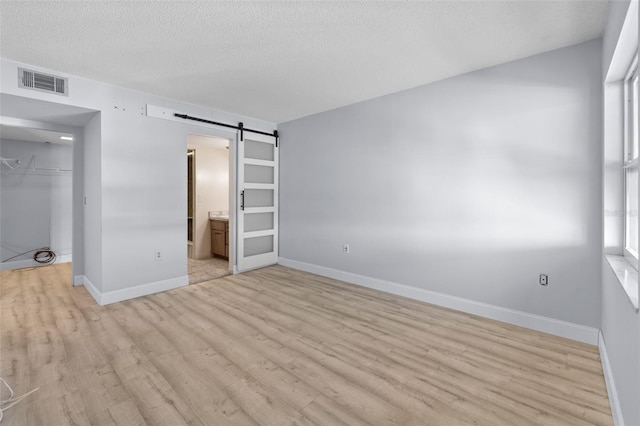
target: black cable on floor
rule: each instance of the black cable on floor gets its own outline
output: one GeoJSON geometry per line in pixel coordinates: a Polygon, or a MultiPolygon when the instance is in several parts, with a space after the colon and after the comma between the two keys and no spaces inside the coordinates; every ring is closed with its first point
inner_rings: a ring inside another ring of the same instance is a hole
{"type": "Polygon", "coordinates": [[[34,255],[33,260],[41,264],[49,264],[55,262],[57,256],[56,256],[55,252],[46,247],[47,248],[42,248],[37,250],[34,255]]]}
{"type": "Polygon", "coordinates": [[[48,264],[52,263],[56,260],[57,256],[54,251],[53,251],[48,247],[41,247],[43,248],[34,249],[21,253],[9,258],[2,260],[2,262],[6,262],[10,260],[14,259],[20,256],[33,252],[35,252],[33,259],[35,262],[43,264],[48,264]]]}

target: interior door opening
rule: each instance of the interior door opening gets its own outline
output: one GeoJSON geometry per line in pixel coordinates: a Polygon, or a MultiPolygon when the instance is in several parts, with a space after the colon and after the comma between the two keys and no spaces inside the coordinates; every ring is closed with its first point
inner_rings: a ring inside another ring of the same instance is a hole
{"type": "Polygon", "coordinates": [[[193,284],[218,278],[231,274],[233,268],[230,263],[233,244],[230,237],[230,228],[234,221],[230,212],[230,193],[231,173],[229,148],[230,140],[218,137],[198,134],[188,134],[186,150],[187,168],[187,246],[189,283],[193,284]]]}

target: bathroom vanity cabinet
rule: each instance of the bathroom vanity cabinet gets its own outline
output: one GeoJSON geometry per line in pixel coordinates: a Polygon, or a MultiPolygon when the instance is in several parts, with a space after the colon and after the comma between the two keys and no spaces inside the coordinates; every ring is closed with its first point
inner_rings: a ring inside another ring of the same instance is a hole
{"type": "Polygon", "coordinates": [[[210,219],[211,235],[211,251],[212,255],[228,259],[229,255],[229,221],[224,219],[210,219]]]}

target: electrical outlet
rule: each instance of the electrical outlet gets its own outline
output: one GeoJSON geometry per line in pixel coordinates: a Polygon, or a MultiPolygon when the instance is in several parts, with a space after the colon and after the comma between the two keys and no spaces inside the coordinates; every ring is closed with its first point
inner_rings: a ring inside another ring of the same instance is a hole
{"type": "Polygon", "coordinates": [[[548,275],[544,274],[540,274],[539,277],[539,284],[543,286],[548,286],[548,275]]]}
{"type": "Polygon", "coordinates": [[[163,259],[163,252],[159,250],[156,250],[155,253],[155,260],[158,261],[162,261],[163,259]]]}
{"type": "Polygon", "coordinates": [[[349,244],[344,244],[343,247],[343,253],[347,254],[350,253],[350,249],[349,244]]]}

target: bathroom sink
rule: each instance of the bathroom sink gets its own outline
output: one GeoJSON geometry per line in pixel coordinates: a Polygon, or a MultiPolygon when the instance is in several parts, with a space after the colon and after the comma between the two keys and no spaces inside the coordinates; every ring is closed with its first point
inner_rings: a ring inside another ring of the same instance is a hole
{"type": "Polygon", "coordinates": [[[209,219],[225,220],[229,220],[229,215],[227,211],[209,211],[209,219]]]}

